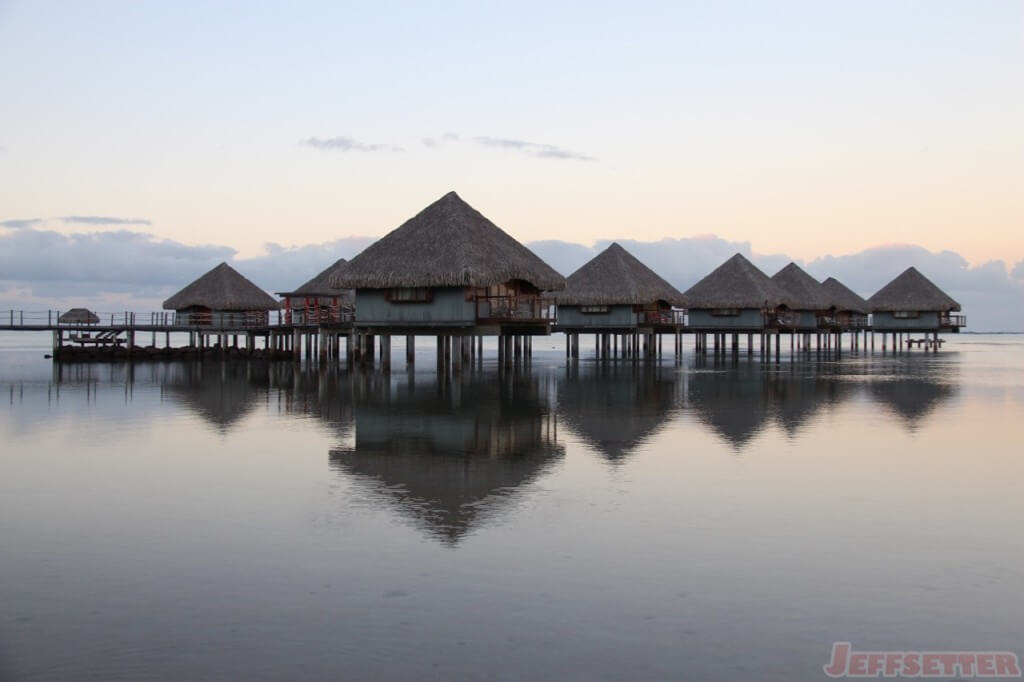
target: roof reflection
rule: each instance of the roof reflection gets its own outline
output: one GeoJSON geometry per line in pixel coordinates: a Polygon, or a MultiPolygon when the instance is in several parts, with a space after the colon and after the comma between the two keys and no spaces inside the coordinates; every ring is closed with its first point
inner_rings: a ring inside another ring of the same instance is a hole
{"type": "Polygon", "coordinates": [[[586,444],[612,462],[620,462],[664,427],[680,404],[682,386],[677,368],[668,366],[627,363],[589,364],[575,368],[567,368],[558,384],[558,412],[561,418],[586,444]]]}
{"type": "Polygon", "coordinates": [[[384,375],[359,373],[352,376],[354,401],[355,445],[331,450],[330,466],[357,483],[362,492],[389,505],[434,539],[453,545],[505,508],[565,452],[557,442],[557,422],[550,408],[551,380],[546,377],[467,373],[459,377],[416,376],[403,384],[384,375]]]}

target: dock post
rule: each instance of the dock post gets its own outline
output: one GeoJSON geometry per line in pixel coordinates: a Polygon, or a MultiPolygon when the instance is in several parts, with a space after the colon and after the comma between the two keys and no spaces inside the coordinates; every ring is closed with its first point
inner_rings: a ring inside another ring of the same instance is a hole
{"type": "Polygon", "coordinates": [[[132,328],[126,331],[126,344],[129,355],[133,353],[135,342],[135,332],[132,328]]]}
{"type": "Polygon", "coordinates": [[[411,366],[415,364],[415,335],[406,335],[406,363],[411,366]]]}
{"type": "Polygon", "coordinates": [[[380,337],[380,353],[381,367],[384,372],[389,372],[391,368],[391,334],[382,334],[380,337]]]}
{"type": "Polygon", "coordinates": [[[522,336],[517,334],[512,336],[513,350],[513,356],[515,361],[521,360],[522,352],[522,336]]]}
{"type": "Polygon", "coordinates": [[[293,358],[297,361],[301,359],[301,337],[299,329],[293,329],[292,334],[292,348],[293,358]]]}
{"type": "Polygon", "coordinates": [[[450,338],[452,343],[451,352],[452,371],[456,373],[461,372],[463,359],[462,346],[462,336],[454,336],[450,338]]]}

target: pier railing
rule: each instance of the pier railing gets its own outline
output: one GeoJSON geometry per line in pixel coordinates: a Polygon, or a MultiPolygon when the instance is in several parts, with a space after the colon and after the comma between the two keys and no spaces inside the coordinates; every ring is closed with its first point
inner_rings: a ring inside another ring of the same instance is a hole
{"type": "Polygon", "coordinates": [[[172,311],[135,312],[131,311],[109,312],[95,312],[70,320],[61,320],[62,310],[33,311],[25,310],[8,310],[0,312],[0,329],[21,330],[38,330],[72,328],[135,329],[139,328],[172,330],[176,328],[227,330],[266,329],[284,324],[280,310],[269,313],[192,313],[188,315],[180,315],[172,311]]]}

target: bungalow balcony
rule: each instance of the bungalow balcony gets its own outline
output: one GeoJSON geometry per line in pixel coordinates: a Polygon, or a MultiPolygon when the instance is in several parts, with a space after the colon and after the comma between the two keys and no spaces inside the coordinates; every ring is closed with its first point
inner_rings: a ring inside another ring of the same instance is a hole
{"type": "Polygon", "coordinates": [[[521,294],[519,295],[479,295],[474,298],[476,311],[477,322],[495,322],[552,323],[556,320],[557,301],[555,297],[521,294]]]}
{"type": "Polygon", "coordinates": [[[306,305],[292,306],[287,307],[284,312],[284,324],[295,326],[315,326],[343,324],[352,322],[354,317],[354,311],[351,307],[332,305],[319,305],[314,302],[306,305]]]}
{"type": "Polygon", "coordinates": [[[818,317],[818,328],[824,330],[841,330],[858,331],[866,329],[869,325],[867,315],[847,312],[829,313],[818,317]]]}
{"type": "Polygon", "coordinates": [[[189,311],[175,311],[174,323],[176,326],[193,327],[199,327],[222,330],[265,328],[269,325],[269,313],[265,311],[231,311],[189,310],[189,311]]]}
{"type": "Polygon", "coordinates": [[[648,310],[642,312],[642,319],[645,324],[657,325],[674,326],[683,327],[686,323],[686,310],[669,310],[648,310]]]}
{"type": "Polygon", "coordinates": [[[967,319],[966,315],[955,313],[941,313],[939,319],[939,324],[941,328],[946,328],[958,330],[967,326],[967,319]]]}

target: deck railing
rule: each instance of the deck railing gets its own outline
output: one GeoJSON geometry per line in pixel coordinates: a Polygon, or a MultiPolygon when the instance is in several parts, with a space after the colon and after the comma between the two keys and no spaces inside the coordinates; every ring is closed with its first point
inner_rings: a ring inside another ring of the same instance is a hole
{"type": "Polygon", "coordinates": [[[663,325],[685,326],[686,322],[686,310],[658,310],[656,311],[643,311],[642,318],[645,323],[663,325]]]}
{"type": "Polygon", "coordinates": [[[868,319],[866,315],[861,315],[845,313],[839,313],[837,314],[819,316],[817,319],[819,329],[825,329],[860,330],[868,327],[868,319]]]}
{"type": "Polygon", "coordinates": [[[967,326],[967,319],[966,315],[954,313],[944,313],[940,315],[940,327],[961,328],[967,326]]]}
{"type": "Polygon", "coordinates": [[[483,321],[491,320],[500,321],[543,322],[553,322],[556,318],[556,299],[552,297],[522,295],[518,296],[477,296],[475,299],[477,319],[483,321]]]}

